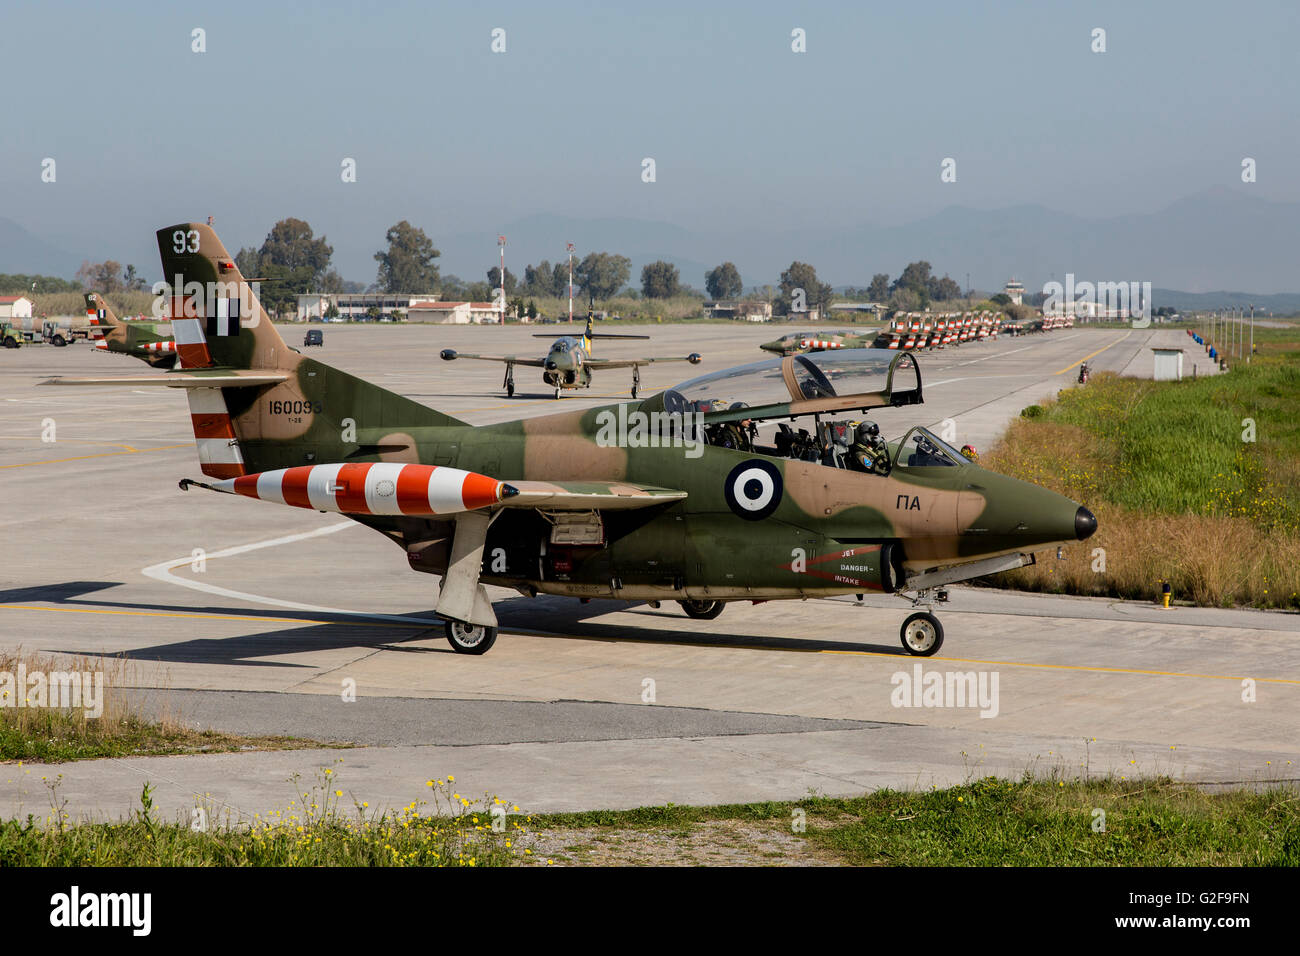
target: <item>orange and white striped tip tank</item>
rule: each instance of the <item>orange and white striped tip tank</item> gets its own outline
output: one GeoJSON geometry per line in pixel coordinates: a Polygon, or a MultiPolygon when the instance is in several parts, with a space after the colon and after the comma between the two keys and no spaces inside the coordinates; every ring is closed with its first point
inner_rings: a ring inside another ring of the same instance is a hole
{"type": "Polygon", "coordinates": [[[511,485],[485,475],[444,466],[382,462],[372,463],[323,464],[268,471],[214,482],[210,489],[303,508],[347,514],[402,515],[441,515],[465,512],[491,506],[519,493],[511,485]]]}

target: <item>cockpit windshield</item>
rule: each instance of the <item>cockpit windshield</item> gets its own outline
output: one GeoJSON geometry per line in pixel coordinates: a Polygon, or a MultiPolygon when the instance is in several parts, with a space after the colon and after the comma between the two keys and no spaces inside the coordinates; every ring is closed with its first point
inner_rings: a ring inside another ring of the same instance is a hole
{"type": "Polygon", "coordinates": [[[897,447],[895,455],[895,464],[907,467],[953,467],[968,464],[968,459],[927,429],[917,426],[907,433],[897,447]]]}
{"type": "Polygon", "coordinates": [[[564,353],[569,351],[572,344],[571,340],[567,338],[562,338],[557,340],[553,345],[552,350],[558,352],[564,353]]]}

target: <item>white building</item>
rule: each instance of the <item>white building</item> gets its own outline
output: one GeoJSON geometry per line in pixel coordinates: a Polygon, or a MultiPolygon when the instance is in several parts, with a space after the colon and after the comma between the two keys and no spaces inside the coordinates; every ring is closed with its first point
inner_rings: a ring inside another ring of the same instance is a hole
{"type": "Polygon", "coordinates": [[[34,301],[24,295],[0,296],[0,320],[31,318],[33,314],[34,301]]]}
{"type": "Polygon", "coordinates": [[[438,296],[434,294],[348,293],[314,293],[297,295],[297,320],[302,321],[320,321],[333,306],[338,310],[338,317],[346,321],[366,320],[375,309],[381,318],[394,319],[409,311],[414,305],[437,301],[438,296]]]}
{"type": "Polygon", "coordinates": [[[371,319],[376,311],[380,319],[447,324],[466,324],[477,323],[500,324],[501,311],[495,302],[443,302],[434,294],[383,294],[377,293],[347,294],[314,293],[297,295],[297,320],[302,321],[321,321],[334,307],[339,318],[345,321],[363,321],[371,319]]]}
{"type": "Polygon", "coordinates": [[[501,312],[496,303],[490,302],[420,302],[412,304],[406,313],[406,320],[410,322],[421,322],[441,324],[500,324],[501,312]]]}
{"type": "Polygon", "coordinates": [[[770,302],[758,300],[720,300],[704,303],[705,317],[741,320],[753,322],[766,322],[772,319],[772,306],[770,302]]]}
{"type": "Polygon", "coordinates": [[[1023,284],[1013,278],[1004,285],[1003,294],[1008,296],[1013,304],[1019,305],[1023,304],[1024,288],[1023,284]]]}

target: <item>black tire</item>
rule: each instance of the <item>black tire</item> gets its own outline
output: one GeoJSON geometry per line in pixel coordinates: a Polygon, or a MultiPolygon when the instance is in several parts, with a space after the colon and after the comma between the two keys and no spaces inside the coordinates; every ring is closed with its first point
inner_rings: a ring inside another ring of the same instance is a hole
{"type": "Polygon", "coordinates": [[[448,620],[445,624],[445,634],[450,644],[457,653],[476,655],[485,654],[494,644],[499,630],[495,627],[472,625],[462,622],[448,620]]]}
{"type": "Polygon", "coordinates": [[[14,349],[18,348],[19,344],[13,336],[6,336],[3,340],[3,345],[5,348],[14,349]]]}
{"type": "Polygon", "coordinates": [[[52,339],[52,344],[58,347],[63,347],[68,344],[66,339],[60,335],[55,335],[52,339]]]}
{"type": "Polygon", "coordinates": [[[688,617],[699,620],[711,620],[717,618],[725,608],[725,602],[721,601],[693,600],[687,600],[678,602],[688,617]]]}
{"type": "Polygon", "coordinates": [[[631,390],[631,398],[635,400],[637,397],[638,391],[636,386],[634,385],[631,390]]]}
{"type": "Polygon", "coordinates": [[[515,387],[513,383],[509,383],[507,386],[507,396],[512,398],[515,392],[515,387]]]}
{"type": "Polygon", "coordinates": [[[900,640],[904,649],[911,655],[926,657],[934,655],[942,646],[944,635],[942,625],[934,615],[928,612],[917,612],[907,618],[900,629],[900,640]]]}
{"type": "Polygon", "coordinates": [[[561,391],[560,387],[556,387],[554,391],[554,400],[559,400],[561,391]]]}

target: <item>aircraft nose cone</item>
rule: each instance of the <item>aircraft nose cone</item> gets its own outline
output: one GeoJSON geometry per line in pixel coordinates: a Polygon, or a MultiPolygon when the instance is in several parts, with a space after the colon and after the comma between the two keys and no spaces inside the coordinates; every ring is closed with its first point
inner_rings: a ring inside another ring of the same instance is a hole
{"type": "Polygon", "coordinates": [[[1075,524],[1076,537],[1080,540],[1085,540],[1095,533],[1098,525],[1096,517],[1087,509],[1081,506],[1076,512],[1074,526],[1075,524]]]}

